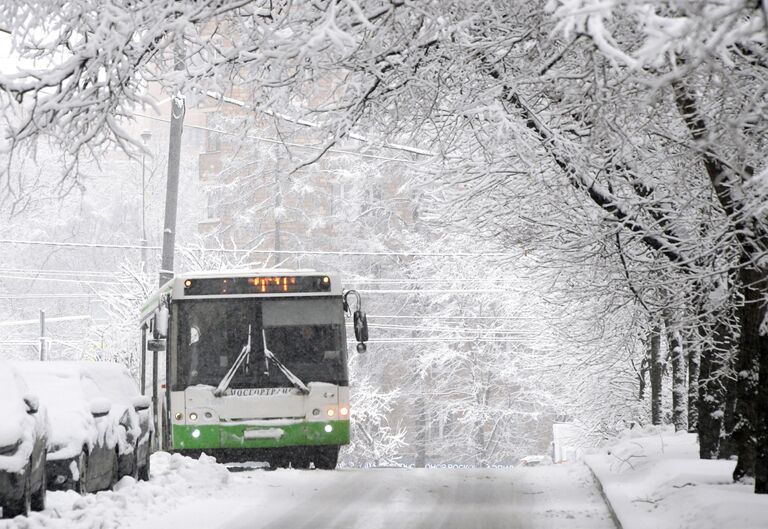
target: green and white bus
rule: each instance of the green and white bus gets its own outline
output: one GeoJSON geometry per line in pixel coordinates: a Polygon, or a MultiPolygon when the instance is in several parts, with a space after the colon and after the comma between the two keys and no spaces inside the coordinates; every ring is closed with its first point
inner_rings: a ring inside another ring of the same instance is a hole
{"type": "Polygon", "coordinates": [[[272,467],[286,466],[330,469],[336,466],[340,446],[350,443],[350,416],[345,315],[353,315],[358,352],[366,351],[367,323],[356,291],[343,290],[338,276],[313,271],[274,269],[253,271],[189,273],[176,276],[157,291],[144,306],[141,317],[142,349],[142,392],[152,398],[158,449],[195,455],[204,452],[226,461],[268,461],[272,467]]]}

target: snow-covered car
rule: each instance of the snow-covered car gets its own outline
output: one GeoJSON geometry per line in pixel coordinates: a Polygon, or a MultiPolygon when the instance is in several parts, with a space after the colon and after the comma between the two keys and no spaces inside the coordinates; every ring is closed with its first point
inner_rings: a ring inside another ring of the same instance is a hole
{"type": "Polygon", "coordinates": [[[3,517],[10,517],[28,514],[30,510],[41,510],[45,509],[46,493],[46,446],[48,431],[48,423],[44,407],[40,406],[37,396],[31,393],[16,369],[5,362],[0,362],[0,505],[3,517]]]}
{"type": "Polygon", "coordinates": [[[54,489],[73,489],[81,493],[91,492],[111,488],[122,475],[131,474],[141,477],[148,476],[149,440],[150,420],[141,418],[140,413],[147,414],[149,403],[143,396],[135,402],[130,401],[130,383],[135,384],[126,369],[115,364],[92,362],[61,362],[19,362],[15,364],[48,409],[51,423],[51,431],[48,443],[47,470],[48,486],[54,489]]]}
{"type": "Polygon", "coordinates": [[[150,407],[150,397],[142,396],[136,382],[127,368],[118,364],[106,362],[79,362],[74,365],[79,369],[85,385],[95,384],[99,394],[109,400],[112,406],[111,415],[119,418],[119,424],[125,429],[125,435],[118,436],[119,470],[119,477],[130,475],[136,479],[149,480],[153,425],[150,407]]]}
{"type": "Polygon", "coordinates": [[[519,460],[519,466],[524,466],[529,467],[547,465],[551,465],[553,462],[550,456],[546,455],[530,455],[523,458],[519,460]]]}

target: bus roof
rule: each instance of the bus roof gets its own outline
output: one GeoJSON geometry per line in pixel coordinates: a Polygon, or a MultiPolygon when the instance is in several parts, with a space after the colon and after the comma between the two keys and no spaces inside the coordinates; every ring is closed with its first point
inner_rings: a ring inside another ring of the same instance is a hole
{"type": "Polygon", "coordinates": [[[281,293],[261,294],[229,294],[198,296],[184,296],[184,282],[188,280],[226,278],[258,278],[262,277],[269,278],[281,276],[291,276],[296,277],[325,275],[331,277],[331,291],[319,293],[292,293],[291,296],[298,296],[341,295],[342,291],[339,275],[320,272],[313,269],[300,269],[272,268],[270,269],[240,269],[213,271],[194,271],[177,274],[152,294],[142,308],[141,313],[141,321],[145,320],[157,307],[161,296],[171,293],[174,298],[183,298],[190,297],[202,299],[230,297],[281,297],[286,295],[281,293]]]}

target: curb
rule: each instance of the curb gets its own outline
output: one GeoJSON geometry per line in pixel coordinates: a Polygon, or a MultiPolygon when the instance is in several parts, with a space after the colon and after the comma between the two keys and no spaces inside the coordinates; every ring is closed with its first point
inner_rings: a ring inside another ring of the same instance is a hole
{"type": "Polygon", "coordinates": [[[592,466],[588,463],[585,457],[584,462],[585,466],[588,468],[595,481],[597,485],[601,495],[607,507],[613,521],[617,529],[623,529],[623,527],[618,516],[613,507],[608,497],[603,488],[603,484],[598,477],[596,472],[593,470],[592,466]]]}

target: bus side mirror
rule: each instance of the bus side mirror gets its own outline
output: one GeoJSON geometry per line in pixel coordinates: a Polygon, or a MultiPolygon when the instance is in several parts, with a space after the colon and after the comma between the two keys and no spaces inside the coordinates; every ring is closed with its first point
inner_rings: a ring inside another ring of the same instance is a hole
{"type": "Polygon", "coordinates": [[[365,313],[360,310],[356,310],[353,315],[353,323],[356,340],[360,343],[368,341],[368,331],[367,318],[365,313]]]}
{"type": "Polygon", "coordinates": [[[155,312],[155,338],[160,339],[166,337],[168,332],[168,325],[169,313],[167,308],[165,305],[161,305],[155,312]]]}

